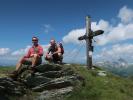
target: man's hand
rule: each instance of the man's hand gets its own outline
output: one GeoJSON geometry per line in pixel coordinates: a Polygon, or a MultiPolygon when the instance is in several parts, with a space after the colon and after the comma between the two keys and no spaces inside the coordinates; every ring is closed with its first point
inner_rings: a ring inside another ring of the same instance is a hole
{"type": "Polygon", "coordinates": [[[58,53],[59,52],[54,52],[53,55],[58,53]]]}
{"type": "Polygon", "coordinates": [[[37,57],[35,56],[41,57],[37,54],[31,54],[30,57],[37,57]]]}
{"type": "Polygon", "coordinates": [[[31,54],[30,57],[34,57],[34,54],[31,54]]]}
{"type": "Polygon", "coordinates": [[[49,53],[47,53],[45,57],[48,57],[49,55],[49,53]]]}

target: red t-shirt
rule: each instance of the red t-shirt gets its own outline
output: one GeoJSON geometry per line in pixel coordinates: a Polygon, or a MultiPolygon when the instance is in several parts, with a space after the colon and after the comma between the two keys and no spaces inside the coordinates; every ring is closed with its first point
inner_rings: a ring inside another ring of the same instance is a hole
{"type": "Polygon", "coordinates": [[[27,55],[24,56],[24,58],[31,58],[29,57],[33,54],[38,54],[40,57],[43,56],[43,48],[39,45],[35,46],[37,47],[33,46],[31,47],[28,52],[27,55]]]}

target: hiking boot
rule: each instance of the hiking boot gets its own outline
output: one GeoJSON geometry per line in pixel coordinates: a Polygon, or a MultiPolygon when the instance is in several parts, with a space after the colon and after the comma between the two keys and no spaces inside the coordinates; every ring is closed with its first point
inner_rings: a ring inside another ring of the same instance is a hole
{"type": "Polygon", "coordinates": [[[30,70],[31,75],[34,75],[35,71],[36,73],[36,68],[34,67],[30,67],[31,72],[30,70]]]}
{"type": "Polygon", "coordinates": [[[36,69],[34,68],[36,67],[30,67],[31,73],[30,71],[31,75],[31,76],[35,76],[36,69]]]}
{"type": "Polygon", "coordinates": [[[16,80],[18,76],[18,72],[17,71],[13,71],[13,72],[9,74],[9,77],[15,80],[16,80]]]}

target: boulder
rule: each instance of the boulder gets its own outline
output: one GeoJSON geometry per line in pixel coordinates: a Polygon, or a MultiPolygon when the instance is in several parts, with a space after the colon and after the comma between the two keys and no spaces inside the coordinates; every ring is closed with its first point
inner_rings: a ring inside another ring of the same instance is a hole
{"type": "MultiPolygon", "coordinates": [[[[26,95],[28,99],[28,96],[27,91],[29,91],[34,92],[38,94],[35,99],[36,100],[50,100],[50,97],[55,99],[57,96],[57,100],[64,100],[62,99],[58,99],[58,97],[61,98],[63,98],[63,96],[69,93],[73,90],[74,86],[76,86],[76,83],[80,82],[82,84],[80,85],[85,84],[84,78],[83,78],[79,75],[74,72],[70,67],[64,65],[54,64],[42,64],[36,67],[36,71],[33,75],[29,69],[30,66],[22,66],[22,69],[20,70],[20,74],[18,77],[18,81],[15,81],[10,78],[6,77],[4,78],[0,78],[0,93],[0,100],[10,100],[10,97],[15,96],[23,98],[24,95],[24,97],[25,100],[29,100],[25,98],[26,95]],[[5,98],[3,99],[1,99],[1,98],[5,98]]],[[[32,95],[31,97],[33,97],[32,95]]],[[[51,100],[54,100],[52,99],[51,100]]]]}
{"type": "Polygon", "coordinates": [[[55,89],[64,88],[69,86],[73,86],[74,84],[73,85],[74,81],[73,79],[74,79],[73,75],[72,77],[64,77],[55,79],[48,82],[40,85],[34,88],[32,88],[33,91],[42,92],[40,91],[46,90],[50,90],[55,89]]]}
{"type": "Polygon", "coordinates": [[[69,87],[58,89],[48,90],[41,92],[37,98],[35,99],[38,100],[63,100],[64,99],[63,96],[66,95],[67,95],[72,92],[73,88],[74,87],[70,86],[69,87]]]}
{"type": "Polygon", "coordinates": [[[36,68],[38,72],[42,72],[43,74],[43,72],[52,71],[58,71],[62,69],[62,66],[61,66],[57,64],[52,65],[54,64],[42,64],[36,67],[36,68]]]}
{"type": "Polygon", "coordinates": [[[15,81],[11,80],[13,79],[7,78],[0,78],[0,98],[6,98],[7,95],[14,96],[23,96],[21,95],[25,94],[25,87],[22,83],[15,81]]]}

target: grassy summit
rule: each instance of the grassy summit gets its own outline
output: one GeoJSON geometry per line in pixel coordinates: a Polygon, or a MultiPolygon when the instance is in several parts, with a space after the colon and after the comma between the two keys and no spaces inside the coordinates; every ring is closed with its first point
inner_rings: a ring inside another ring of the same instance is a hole
{"type": "Polygon", "coordinates": [[[80,65],[73,65],[71,66],[73,70],[74,70],[86,79],[86,83],[85,87],[76,87],[71,96],[66,99],[67,100],[133,100],[133,81],[128,79],[123,78],[112,74],[108,72],[107,71],[107,76],[103,77],[105,76],[98,76],[97,73],[98,70],[94,69],[96,70],[88,70],[80,65]]]}
{"type": "MultiPolygon", "coordinates": [[[[99,77],[98,72],[100,69],[87,70],[86,68],[81,65],[71,64],[73,65],[65,65],[62,67],[71,68],[77,73],[85,78],[85,86],[77,85],[74,89],[72,93],[65,96],[64,99],[65,100],[133,100],[133,81],[129,79],[124,78],[111,74],[113,73],[106,72],[107,76],[100,76],[99,77]]],[[[0,76],[3,77],[8,71],[15,69],[12,67],[0,67],[0,76]]]]}

